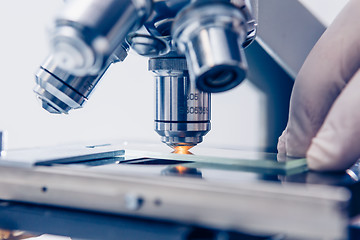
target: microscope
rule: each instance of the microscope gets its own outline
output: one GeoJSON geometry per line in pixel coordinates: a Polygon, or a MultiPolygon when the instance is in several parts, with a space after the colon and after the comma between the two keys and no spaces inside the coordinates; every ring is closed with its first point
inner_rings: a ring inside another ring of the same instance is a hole
{"type": "MultiPolygon", "coordinates": [[[[308,171],[305,158],[289,158],[272,153],[201,147],[194,149],[194,154],[174,154],[163,150],[159,144],[126,144],[115,142],[37,148],[13,149],[0,157],[0,226],[10,230],[26,230],[36,233],[47,233],[81,239],[149,239],[198,239],[202,237],[213,239],[346,239],[360,215],[360,173],[358,165],[343,173],[327,174],[308,171]]],[[[149,59],[149,70],[155,74],[156,100],[155,129],[162,141],[180,153],[200,143],[210,129],[210,94],[229,90],[240,84],[246,78],[266,94],[262,105],[265,109],[263,132],[267,132],[267,143],[275,143],[286,122],[291,85],[305,58],[325,28],[299,1],[267,0],[259,1],[258,15],[256,1],[230,0],[69,0],[57,17],[51,32],[52,52],[37,72],[35,92],[42,102],[42,107],[51,113],[64,114],[83,106],[110,65],[124,61],[130,49],[149,59]]]]}
{"type": "Polygon", "coordinates": [[[202,142],[204,137],[210,130],[210,116],[211,110],[210,99],[211,93],[227,91],[239,85],[246,77],[247,65],[243,49],[252,42],[256,35],[256,20],[253,13],[256,9],[256,3],[245,0],[115,0],[73,0],[66,2],[64,8],[56,18],[50,33],[51,53],[36,74],[36,86],[34,91],[42,103],[42,107],[50,113],[59,114],[67,114],[70,110],[81,108],[88,99],[103,75],[112,64],[124,61],[130,48],[140,55],[149,57],[148,69],[155,74],[156,98],[155,130],[161,137],[161,141],[175,149],[183,148],[188,149],[202,142]]]}

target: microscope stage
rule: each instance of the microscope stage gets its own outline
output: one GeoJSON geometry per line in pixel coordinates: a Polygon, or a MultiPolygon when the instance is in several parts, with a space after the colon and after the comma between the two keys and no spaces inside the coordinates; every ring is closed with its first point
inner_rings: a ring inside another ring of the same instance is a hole
{"type": "Polygon", "coordinates": [[[148,158],[152,163],[154,159],[163,159],[168,161],[166,163],[171,165],[179,162],[183,162],[195,164],[206,164],[214,168],[244,171],[273,171],[286,173],[296,171],[304,171],[306,168],[306,158],[292,158],[283,156],[279,156],[275,153],[254,152],[232,149],[226,149],[206,148],[199,146],[194,147],[191,151],[186,151],[181,154],[174,153],[175,151],[162,144],[130,144],[126,143],[89,144],[49,147],[22,149],[18,149],[7,151],[6,155],[0,158],[0,167],[5,165],[22,167],[41,166],[48,166],[57,164],[78,165],[82,163],[87,166],[92,165],[105,165],[105,162],[110,162],[112,161],[95,162],[99,160],[108,159],[117,157],[117,163],[131,163],[138,159],[148,158]]]}
{"type": "MultiPolygon", "coordinates": [[[[14,201],[54,206],[127,216],[142,217],[229,230],[262,233],[285,233],[294,236],[319,237],[330,236],[344,237],[348,224],[348,207],[351,202],[353,192],[345,187],[356,185],[357,181],[348,174],[323,176],[307,171],[305,159],[277,158],[277,154],[197,147],[191,150],[191,154],[174,154],[166,145],[134,144],[115,143],[111,144],[60,146],[52,148],[13,150],[0,159],[0,200],[14,201]]],[[[354,215],[359,210],[357,204],[354,209],[354,215]]]]}

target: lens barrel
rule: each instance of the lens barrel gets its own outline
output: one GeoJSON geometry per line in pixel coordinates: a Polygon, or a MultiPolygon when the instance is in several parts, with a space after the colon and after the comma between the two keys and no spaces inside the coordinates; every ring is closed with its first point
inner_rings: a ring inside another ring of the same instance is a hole
{"type": "Polygon", "coordinates": [[[161,141],[172,147],[181,146],[194,146],[203,141],[203,137],[210,129],[210,94],[205,92],[200,91],[196,88],[195,83],[191,81],[188,75],[186,60],[182,57],[176,58],[173,57],[169,58],[153,58],[149,60],[149,70],[155,72],[156,99],[155,130],[161,137],[161,141]]]}

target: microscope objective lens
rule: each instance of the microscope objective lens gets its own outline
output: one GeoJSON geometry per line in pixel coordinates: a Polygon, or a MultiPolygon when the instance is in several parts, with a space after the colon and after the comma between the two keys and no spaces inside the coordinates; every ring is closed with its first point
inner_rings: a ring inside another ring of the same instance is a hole
{"type": "Polygon", "coordinates": [[[190,80],[187,68],[186,59],[179,56],[175,58],[173,54],[171,57],[152,58],[149,62],[149,69],[155,73],[156,87],[156,104],[155,127],[155,131],[161,136],[161,140],[176,151],[185,151],[202,142],[203,138],[210,129],[210,94],[205,92],[199,91],[196,87],[194,82],[190,80]]]}

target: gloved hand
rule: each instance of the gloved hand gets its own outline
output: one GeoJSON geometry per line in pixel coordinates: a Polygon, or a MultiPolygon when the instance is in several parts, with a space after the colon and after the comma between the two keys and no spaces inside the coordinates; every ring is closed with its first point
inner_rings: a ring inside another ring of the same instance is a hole
{"type": "Polygon", "coordinates": [[[344,170],[352,165],[360,156],[360,36],[360,0],[350,0],[332,24],[326,31],[309,54],[296,79],[291,97],[289,121],[278,143],[278,153],[285,153],[289,156],[307,157],[309,169],[325,171],[332,170],[344,170]]]}

